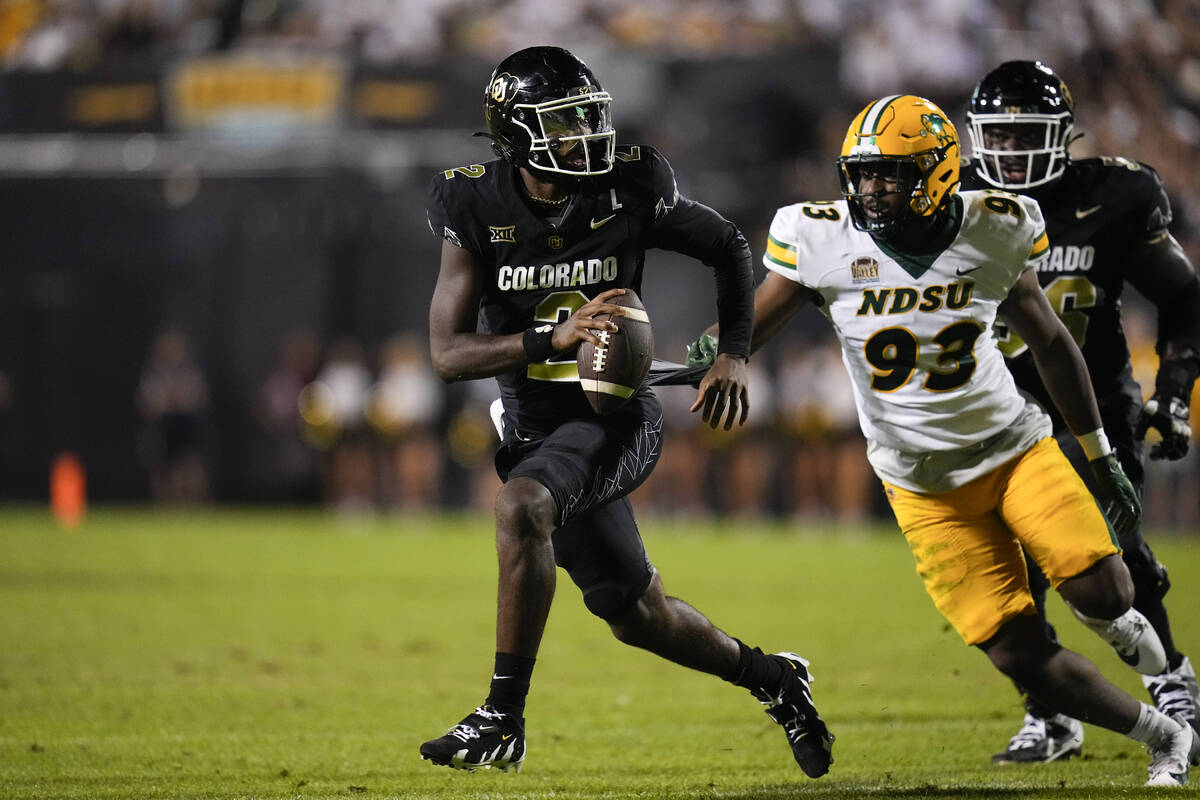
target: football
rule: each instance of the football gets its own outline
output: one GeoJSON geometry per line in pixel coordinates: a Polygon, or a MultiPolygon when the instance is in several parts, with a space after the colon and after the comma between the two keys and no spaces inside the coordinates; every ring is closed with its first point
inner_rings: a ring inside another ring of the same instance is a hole
{"type": "MultiPolygon", "coordinates": [[[[597,332],[606,345],[601,347],[585,340],[578,348],[577,360],[580,383],[589,403],[598,414],[608,414],[620,408],[642,385],[647,378],[653,357],[653,335],[649,319],[641,300],[632,289],[627,289],[625,294],[613,297],[609,302],[626,308],[626,315],[614,317],[619,330],[597,332]]],[[[601,314],[595,318],[608,319],[611,315],[601,314]]]]}

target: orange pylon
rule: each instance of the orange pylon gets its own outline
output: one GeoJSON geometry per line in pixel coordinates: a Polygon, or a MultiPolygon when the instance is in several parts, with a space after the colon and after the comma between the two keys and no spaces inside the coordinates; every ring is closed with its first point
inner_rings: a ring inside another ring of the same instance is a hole
{"type": "Polygon", "coordinates": [[[86,472],[81,460],[73,453],[65,452],[60,454],[54,459],[50,476],[50,503],[52,513],[61,526],[68,530],[75,530],[82,521],[86,512],[86,472]]]}

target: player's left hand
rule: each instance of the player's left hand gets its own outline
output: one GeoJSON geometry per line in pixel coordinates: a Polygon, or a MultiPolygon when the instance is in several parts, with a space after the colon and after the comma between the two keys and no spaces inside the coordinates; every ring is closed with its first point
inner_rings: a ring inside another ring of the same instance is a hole
{"type": "Polygon", "coordinates": [[[1183,458],[1187,453],[1191,436],[1188,402],[1184,397],[1164,392],[1156,392],[1143,407],[1136,426],[1135,435],[1139,440],[1143,440],[1147,432],[1152,428],[1158,431],[1161,436],[1161,441],[1151,447],[1149,455],[1152,460],[1177,460],[1183,458]]]}
{"type": "Polygon", "coordinates": [[[1111,526],[1121,543],[1136,530],[1141,514],[1141,506],[1137,493],[1122,468],[1114,452],[1088,462],[1099,485],[1102,495],[1105,499],[1105,513],[1111,526]]]}
{"type": "Polygon", "coordinates": [[[748,376],[745,358],[723,353],[715,356],[712,366],[701,381],[695,401],[690,408],[691,413],[701,409],[702,420],[715,430],[724,421],[724,430],[731,430],[736,418],[739,425],[744,425],[748,416],[748,376]]]}

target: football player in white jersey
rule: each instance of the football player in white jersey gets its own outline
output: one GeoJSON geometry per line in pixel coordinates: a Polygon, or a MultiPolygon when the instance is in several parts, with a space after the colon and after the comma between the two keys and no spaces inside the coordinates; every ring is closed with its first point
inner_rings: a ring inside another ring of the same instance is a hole
{"type": "MultiPolygon", "coordinates": [[[[935,605],[968,644],[981,648],[999,669],[1049,706],[1144,743],[1151,754],[1148,785],[1182,786],[1200,753],[1193,731],[1109,683],[1089,660],[1050,641],[1035,612],[1021,551],[1029,551],[1076,614],[1148,675],[1162,670],[1166,657],[1154,629],[1131,605],[1134,589],[1113,534],[1136,523],[1140,512],[1136,495],[1108,446],[1083,357],[1041,291],[1032,266],[1049,248],[1037,202],[1002,191],[959,192],[959,135],[945,114],[929,100],[905,94],[871,102],[851,123],[838,162],[844,199],[831,202],[804,202],[779,209],[772,223],[764,263],[769,271],[756,292],[752,349],[757,349],[805,305],[813,303],[832,324],[843,350],[871,460],[935,605]],[[1056,405],[1088,455],[1093,470],[1112,498],[1107,519],[1056,443],[1046,414],[1018,392],[991,331],[998,314],[1027,342],[1056,405]]],[[[724,411],[714,393],[700,392],[693,407],[707,419],[724,411]]]]}

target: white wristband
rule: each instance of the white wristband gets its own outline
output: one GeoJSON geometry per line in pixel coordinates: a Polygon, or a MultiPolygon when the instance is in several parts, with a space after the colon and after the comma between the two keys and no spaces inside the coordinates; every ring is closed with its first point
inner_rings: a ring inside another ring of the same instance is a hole
{"type": "Polygon", "coordinates": [[[1105,431],[1101,428],[1076,437],[1088,461],[1092,461],[1106,456],[1112,452],[1105,431]]]}

